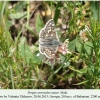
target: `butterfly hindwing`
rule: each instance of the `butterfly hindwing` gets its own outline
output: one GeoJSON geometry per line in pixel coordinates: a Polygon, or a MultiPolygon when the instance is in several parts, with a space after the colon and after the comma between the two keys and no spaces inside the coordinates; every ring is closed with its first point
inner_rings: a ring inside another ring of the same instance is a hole
{"type": "Polygon", "coordinates": [[[53,47],[49,47],[41,46],[40,50],[41,52],[39,53],[43,54],[48,58],[53,59],[55,56],[57,49],[57,47],[51,48],[53,47]]]}

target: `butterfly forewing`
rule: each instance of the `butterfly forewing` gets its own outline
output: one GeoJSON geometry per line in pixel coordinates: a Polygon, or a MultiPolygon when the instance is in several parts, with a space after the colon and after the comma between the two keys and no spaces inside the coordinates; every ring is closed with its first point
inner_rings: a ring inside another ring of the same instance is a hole
{"type": "Polygon", "coordinates": [[[55,24],[53,20],[54,19],[52,19],[48,21],[45,26],[45,30],[47,37],[51,37],[57,40],[59,40],[57,33],[55,30],[55,24]]]}

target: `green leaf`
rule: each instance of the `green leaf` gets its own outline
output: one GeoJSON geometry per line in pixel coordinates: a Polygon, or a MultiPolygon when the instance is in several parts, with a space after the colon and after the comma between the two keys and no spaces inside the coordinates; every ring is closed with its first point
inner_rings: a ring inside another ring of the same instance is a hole
{"type": "Polygon", "coordinates": [[[94,45],[90,42],[86,42],[84,46],[84,47],[88,54],[90,54],[93,46],[94,45]]]}
{"type": "Polygon", "coordinates": [[[40,52],[37,51],[35,53],[34,51],[33,58],[33,63],[36,64],[40,64],[41,63],[41,59],[36,55],[40,52]]]}
{"type": "Polygon", "coordinates": [[[27,3],[28,2],[23,1],[18,2],[15,6],[14,9],[15,12],[19,12],[22,11],[25,7],[26,9],[27,3]]]}
{"type": "Polygon", "coordinates": [[[63,68],[67,68],[70,64],[70,62],[65,62],[65,65],[64,63],[63,68]]]}
{"type": "Polygon", "coordinates": [[[29,64],[31,59],[33,59],[32,53],[28,45],[20,43],[19,46],[19,48],[20,54],[23,59],[25,63],[29,64]]]}
{"type": "Polygon", "coordinates": [[[66,58],[64,57],[66,56],[64,56],[60,54],[59,54],[61,61],[64,62],[66,58]]]}
{"type": "Polygon", "coordinates": [[[9,19],[8,21],[7,19],[6,24],[8,28],[12,26],[13,25],[11,21],[9,19]]]}
{"type": "Polygon", "coordinates": [[[20,42],[19,47],[20,54],[24,61],[25,62],[28,64],[31,62],[36,65],[37,63],[37,65],[41,63],[41,59],[37,56],[38,52],[35,50],[38,50],[34,48],[34,52],[33,54],[29,46],[25,44],[21,43],[20,42]]]}
{"type": "MultiPolygon", "coordinates": [[[[74,38],[74,40],[70,42],[68,47],[69,51],[75,51],[75,49],[79,52],[81,52],[82,48],[82,45],[79,41],[77,37],[75,40],[74,38]]],[[[88,52],[90,52],[90,47],[88,47],[86,44],[85,46],[86,49],[89,48],[89,50],[88,52]]],[[[93,46],[91,44],[86,42],[87,45],[88,43],[88,45],[93,46]]]]}
{"type": "Polygon", "coordinates": [[[75,51],[75,49],[76,39],[75,39],[69,43],[68,47],[69,51],[75,51]]]}
{"type": "Polygon", "coordinates": [[[20,40],[19,46],[18,44],[20,54],[23,59],[24,63],[28,63],[27,64],[31,61],[29,60],[32,59],[32,54],[31,50],[27,44],[26,43],[27,41],[25,37],[21,37],[20,40]]]}
{"type": "Polygon", "coordinates": [[[11,19],[19,19],[23,17],[26,17],[27,13],[28,12],[18,12],[16,13],[10,13],[9,16],[11,19]]]}
{"type": "Polygon", "coordinates": [[[81,45],[76,37],[76,41],[75,45],[78,52],[81,52],[82,47],[82,43],[81,45]]]}
{"type": "Polygon", "coordinates": [[[36,21],[36,29],[37,33],[39,33],[41,29],[41,28],[45,27],[44,26],[43,22],[39,14],[37,14],[36,21]]]}

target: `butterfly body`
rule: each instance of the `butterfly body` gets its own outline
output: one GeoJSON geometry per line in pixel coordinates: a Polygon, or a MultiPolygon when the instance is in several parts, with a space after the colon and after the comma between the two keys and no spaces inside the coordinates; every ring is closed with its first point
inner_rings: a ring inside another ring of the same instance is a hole
{"type": "Polygon", "coordinates": [[[40,45],[44,46],[48,46],[47,45],[49,46],[58,45],[60,46],[62,43],[57,40],[53,39],[47,39],[46,41],[46,39],[42,41],[41,40],[40,45]]]}
{"type": "Polygon", "coordinates": [[[59,40],[57,33],[55,30],[55,25],[53,19],[52,19],[48,21],[43,29],[42,28],[39,34],[39,49],[40,53],[44,55],[48,58],[50,59],[54,58],[59,46],[62,44],[59,40]]]}

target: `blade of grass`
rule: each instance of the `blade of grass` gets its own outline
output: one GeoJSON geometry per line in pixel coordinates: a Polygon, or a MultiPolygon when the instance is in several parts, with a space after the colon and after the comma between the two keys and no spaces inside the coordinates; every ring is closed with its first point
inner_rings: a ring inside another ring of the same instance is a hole
{"type": "Polygon", "coordinates": [[[59,8],[63,6],[60,0],[57,4],[55,12],[54,19],[55,25],[57,22],[58,18],[60,14],[60,9],[59,8]]]}
{"type": "Polygon", "coordinates": [[[93,17],[96,21],[98,18],[98,14],[97,10],[96,3],[95,1],[91,1],[91,10],[93,13],[93,17]]]}
{"type": "Polygon", "coordinates": [[[90,80],[88,80],[75,84],[72,85],[81,85],[86,83],[90,80]]]}
{"type": "Polygon", "coordinates": [[[6,1],[4,1],[2,7],[1,14],[1,18],[3,18],[4,11],[6,6],[6,1]]]}
{"type": "Polygon", "coordinates": [[[85,73],[78,70],[75,69],[75,68],[71,66],[69,67],[68,68],[74,71],[82,74],[83,73],[85,73]]]}
{"type": "Polygon", "coordinates": [[[14,88],[14,84],[13,73],[11,65],[10,67],[9,65],[10,69],[11,78],[12,86],[13,90],[14,88]]]}
{"type": "Polygon", "coordinates": [[[28,20],[30,17],[30,8],[29,4],[30,6],[30,1],[28,0],[27,3],[27,26],[29,24],[29,20],[28,20]]]}

